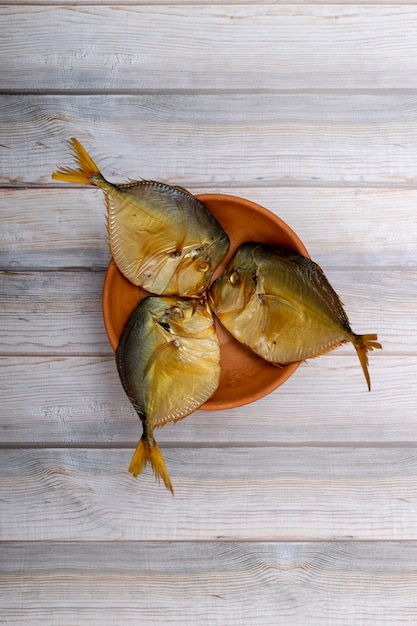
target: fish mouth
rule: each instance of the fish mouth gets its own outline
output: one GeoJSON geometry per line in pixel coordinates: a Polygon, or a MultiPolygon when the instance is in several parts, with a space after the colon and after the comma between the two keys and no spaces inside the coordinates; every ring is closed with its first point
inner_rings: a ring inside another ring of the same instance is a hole
{"type": "Polygon", "coordinates": [[[207,298],[205,294],[200,297],[193,299],[192,308],[192,315],[199,313],[204,315],[208,319],[213,319],[213,313],[207,298]]]}
{"type": "Polygon", "coordinates": [[[211,310],[215,311],[216,309],[214,298],[211,287],[207,292],[206,297],[206,305],[210,307],[210,311],[211,310]]]}
{"type": "Polygon", "coordinates": [[[198,299],[203,299],[205,295],[205,291],[206,291],[209,285],[209,281],[207,281],[207,282],[197,289],[193,288],[188,289],[187,291],[183,292],[182,296],[186,297],[198,299]]]}
{"type": "Polygon", "coordinates": [[[237,315],[241,313],[253,295],[254,288],[248,291],[245,287],[245,284],[242,280],[242,284],[235,288],[235,290],[231,296],[226,284],[226,289],[224,289],[225,285],[225,277],[221,276],[212,284],[207,296],[213,311],[218,315],[226,315],[232,313],[237,315]]]}

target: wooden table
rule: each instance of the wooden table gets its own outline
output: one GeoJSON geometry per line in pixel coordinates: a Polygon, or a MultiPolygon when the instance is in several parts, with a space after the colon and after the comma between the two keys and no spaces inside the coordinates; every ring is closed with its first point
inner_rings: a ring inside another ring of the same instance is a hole
{"type": "Polygon", "coordinates": [[[336,4],[243,1],[239,4],[115,1],[106,6],[96,0],[30,3],[14,0],[0,5],[0,84],[1,442],[1,553],[0,624],[36,626],[126,625],[215,626],[391,626],[417,623],[417,317],[417,5],[410,0],[391,7],[386,1],[336,4]],[[199,411],[179,424],[165,426],[158,438],[175,487],[175,498],[155,481],[149,469],[136,480],[126,471],[142,428],[122,389],[102,322],[101,291],[109,259],[102,192],[53,182],[51,171],[71,161],[66,141],[74,135],[85,145],[111,180],[144,177],[184,186],[194,193],[217,192],[244,196],[275,212],[295,230],[341,296],[355,332],[377,332],[385,349],[369,356],[373,392],[368,391],[351,345],[302,365],[283,387],[256,403],[224,412],[199,411]]]}

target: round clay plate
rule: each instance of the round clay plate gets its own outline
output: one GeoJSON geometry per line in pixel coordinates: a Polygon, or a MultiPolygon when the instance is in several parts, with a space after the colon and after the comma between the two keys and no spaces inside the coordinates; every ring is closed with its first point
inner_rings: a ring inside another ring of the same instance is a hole
{"type": "MultiPolygon", "coordinates": [[[[216,326],[221,348],[221,374],[219,386],[216,392],[201,408],[207,410],[219,410],[237,407],[253,402],[267,395],[281,385],[295,372],[299,363],[278,367],[262,359],[235,340],[216,319],[216,326]]],[[[230,248],[227,256],[214,275],[213,280],[221,274],[237,247],[245,241],[256,241],[290,248],[308,257],[306,249],[298,237],[282,220],[266,209],[248,200],[233,196],[220,194],[203,194],[197,196],[223,227],[230,239],[230,248]]],[[[143,297],[150,293],[135,286],[120,273],[112,259],[106,273],[103,290],[103,313],[106,330],[112,349],[116,350],[123,330],[131,314],[143,297]]]]}

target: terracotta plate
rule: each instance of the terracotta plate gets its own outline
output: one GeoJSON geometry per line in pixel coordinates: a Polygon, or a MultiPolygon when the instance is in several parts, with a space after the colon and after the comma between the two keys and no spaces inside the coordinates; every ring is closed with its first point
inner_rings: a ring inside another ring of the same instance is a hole
{"type": "MultiPolygon", "coordinates": [[[[216,320],[216,326],[221,347],[221,375],[219,387],[213,397],[200,408],[207,410],[219,410],[233,408],[250,403],[267,395],[281,385],[295,372],[300,363],[277,367],[265,361],[240,344],[216,320]]],[[[197,196],[220,223],[229,236],[231,244],[228,255],[216,272],[213,279],[221,274],[237,247],[245,241],[258,241],[291,248],[306,256],[308,253],[299,238],[282,220],[266,209],[248,200],[233,196],[220,194],[204,194],[197,196]]],[[[116,350],[120,337],[129,317],[141,299],[149,293],[131,283],[121,274],[112,260],[106,273],[103,290],[103,313],[106,330],[112,349],[116,350]]]]}

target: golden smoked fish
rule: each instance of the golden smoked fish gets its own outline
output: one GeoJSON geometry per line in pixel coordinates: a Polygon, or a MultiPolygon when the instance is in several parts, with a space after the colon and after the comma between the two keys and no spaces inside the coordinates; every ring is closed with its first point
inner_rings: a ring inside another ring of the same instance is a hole
{"type": "Polygon", "coordinates": [[[369,388],[370,382],[367,352],[375,348],[381,348],[376,334],[357,335],[352,330],[340,299],[329,283],[320,267],[312,261],[294,251],[254,242],[246,242],[238,248],[222,275],[211,285],[209,296],[211,307],[225,328],[238,340],[266,360],[278,364],[286,364],[317,356],[331,350],[344,343],[351,341],[356,350],[369,388]]]}
{"type": "Polygon", "coordinates": [[[107,210],[107,228],[111,253],[118,268],[129,281],[155,294],[189,296],[199,296],[209,286],[213,273],[226,255],[229,248],[229,238],[217,221],[197,198],[184,189],[153,181],[133,181],[123,184],[113,184],[105,180],[94,162],[77,139],[72,138],[71,143],[77,164],[76,168],[62,167],[52,174],[52,179],[75,183],[94,185],[102,189],[105,195],[107,210]]]}
{"type": "Polygon", "coordinates": [[[150,296],[142,300],[131,316],[123,333],[116,354],[116,360],[120,378],[126,393],[142,421],[143,433],[128,469],[134,476],[138,475],[149,461],[156,476],[162,479],[166,487],[173,493],[171,481],[162,456],[153,436],[154,429],[172,421],[182,419],[198,408],[213,395],[218,386],[220,374],[220,348],[214,325],[214,319],[206,301],[197,299],[150,296]]]}

